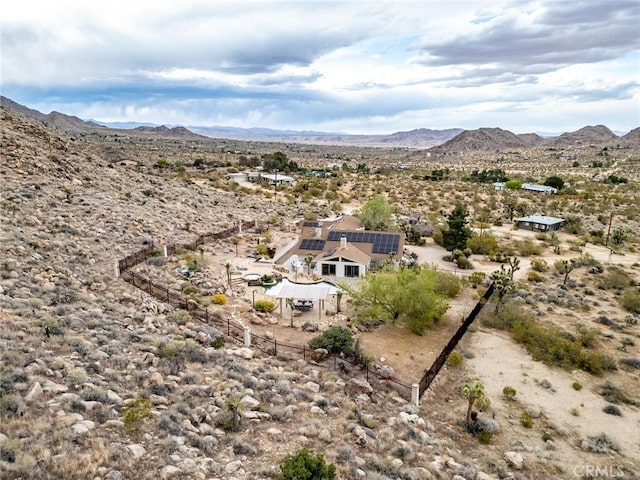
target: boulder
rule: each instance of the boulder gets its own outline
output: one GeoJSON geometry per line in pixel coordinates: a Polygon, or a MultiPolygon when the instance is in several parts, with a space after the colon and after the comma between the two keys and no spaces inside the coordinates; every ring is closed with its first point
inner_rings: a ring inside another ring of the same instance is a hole
{"type": "Polygon", "coordinates": [[[323,348],[318,348],[313,351],[310,356],[311,360],[312,360],[316,362],[321,362],[327,359],[329,355],[329,351],[323,348]]]}
{"type": "Polygon", "coordinates": [[[505,452],[504,456],[507,463],[517,470],[521,470],[524,466],[524,459],[522,455],[518,452],[512,451],[508,451],[510,452],[505,452]]]}

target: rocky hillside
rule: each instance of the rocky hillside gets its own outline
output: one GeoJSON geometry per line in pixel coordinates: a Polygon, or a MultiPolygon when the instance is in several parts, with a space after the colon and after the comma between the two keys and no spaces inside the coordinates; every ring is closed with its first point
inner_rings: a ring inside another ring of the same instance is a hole
{"type": "Polygon", "coordinates": [[[605,126],[601,125],[596,126],[586,126],[574,132],[570,132],[564,133],[558,137],[549,141],[549,143],[555,146],[570,146],[597,145],[606,144],[618,138],[612,131],[605,126]]]}
{"type": "Polygon", "coordinates": [[[460,152],[484,151],[491,150],[500,150],[508,148],[515,149],[529,147],[534,137],[530,136],[521,137],[509,131],[498,128],[481,128],[474,130],[466,130],[460,133],[450,140],[438,147],[431,149],[433,153],[460,152]]]}

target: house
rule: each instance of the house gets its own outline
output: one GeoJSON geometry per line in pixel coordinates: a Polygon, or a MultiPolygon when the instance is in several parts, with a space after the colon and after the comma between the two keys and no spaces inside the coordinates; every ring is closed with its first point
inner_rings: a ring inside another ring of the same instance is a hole
{"type": "Polygon", "coordinates": [[[520,228],[535,231],[541,231],[543,232],[559,230],[565,222],[565,220],[560,218],[536,215],[532,215],[519,218],[516,219],[517,226],[520,228]]]}
{"type": "Polygon", "coordinates": [[[524,190],[532,191],[545,194],[554,194],[558,192],[557,188],[545,185],[536,184],[528,183],[523,183],[521,188],[524,190]]]}
{"type": "Polygon", "coordinates": [[[227,178],[232,181],[239,184],[250,182],[256,182],[260,176],[260,172],[255,172],[245,171],[243,172],[231,173],[227,174],[227,178]]]}
{"type": "Polygon", "coordinates": [[[343,278],[364,276],[373,264],[402,253],[404,246],[404,234],[396,232],[388,232],[366,231],[361,228],[357,218],[349,215],[318,221],[303,221],[301,227],[301,233],[296,242],[292,242],[285,251],[277,253],[274,262],[284,266],[293,272],[300,271],[305,271],[306,265],[305,258],[311,253],[312,259],[311,263],[312,271],[315,275],[343,278]]]}
{"type": "Polygon", "coordinates": [[[262,173],[260,176],[260,181],[265,182],[271,185],[275,185],[280,186],[293,184],[294,178],[290,176],[279,174],[266,174],[262,173]]]}

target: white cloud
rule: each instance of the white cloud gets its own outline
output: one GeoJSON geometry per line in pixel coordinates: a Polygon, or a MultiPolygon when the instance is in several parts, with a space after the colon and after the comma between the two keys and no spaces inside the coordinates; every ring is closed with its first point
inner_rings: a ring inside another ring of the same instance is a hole
{"type": "Polygon", "coordinates": [[[5,5],[2,18],[2,90],[5,95],[33,107],[63,111],[86,118],[194,125],[225,125],[363,132],[385,132],[424,127],[432,128],[498,126],[519,131],[573,129],[600,122],[621,131],[638,126],[638,71],[640,67],[640,6],[636,0],[593,0],[581,3],[546,0],[500,0],[485,8],[472,1],[382,2],[229,2],[194,1],[150,3],[134,0],[98,4],[83,1],[41,2],[26,0],[5,5]]]}

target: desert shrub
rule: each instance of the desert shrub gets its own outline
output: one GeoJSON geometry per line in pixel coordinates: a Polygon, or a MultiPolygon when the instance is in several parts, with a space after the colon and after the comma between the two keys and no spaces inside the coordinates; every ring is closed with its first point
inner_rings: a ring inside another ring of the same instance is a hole
{"type": "Polygon", "coordinates": [[[579,327],[577,331],[578,335],[577,334],[577,339],[583,347],[590,348],[594,347],[596,345],[599,332],[595,330],[584,327],[579,327]]]}
{"type": "Polygon", "coordinates": [[[579,382],[576,381],[572,383],[572,388],[577,391],[580,391],[583,387],[583,385],[579,382]]]}
{"type": "Polygon", "coordinates": [[[548,269],[548,265],[547,261],[541,258],[532,258],[530,262],[531,266],[532,269],[537,272],[546,272],[548,269]]]}
{"type": "Polygon", "coordinates": [[[631,276],[626,272],[622,269],[617,267],[609,267],[606,273],[601,279],[598,285],[603,288],[608,289],[622,290],[632,285],[633,281],[631,276]]]}
{"type": "Polygon", "coordinates": [[[215,349],[219,349],[224,347],[225,343],[225,341],[223,337],[217,337],[212,341],[210,346],[214,348],[215,349]]]}
{"type": "Polygon", "coordinates": [[[632,368],[640,369],[640,359],[632,358],[625,358],[620,360],[620,364],[621,363],[632,368]]]}
{"type": "Polygon", "coordinates": [[[523,427],[528,428],[532,428],[533,424],[533,420],[530,414],[526,411],[523,411],[520,417],[520,422],[523,427]]]}
{"type": "Polygon", "coordinates": [[[475,271],[477,272],[474,272],[469,275],[468,279],[471,284],[473,288],[475,288],[481,283],[485,280],[486,275],[485,273],[480,271],[475,271]]]}
{"type": "Polygon", "coordinates": [[[603,412],[612,415],[618,416],[622,416],[622,412],[621,411],[617,406],[610,404],[602,408],[603,412]]]}
{"type": "Polygon", "coordinates": [[[86,371],[82,368],[78,367],[73,369],[67,374],[66,379],[67,384],[71,386],[76,386],[86,382],[87,380],[87,375],[86,371]]]}
{"type": "Polygon", "coordinates": [[[527,277],[528,281],[538,283],[543,281],[543,277],[538,272],[534,271],[529,271],[527,275],[527,277]]]}
{"type": "Polygon", "coordinates": [[[0,415],[6,417],[19,417],[23,415],[26,408],[26,406],[22,399],[19,395],[10,394],[8,395],[3,395],[0,399],[0,415]]]}
{"type": "Polygon", "coordinates": [[[614,403],[635,403],[616,385],[610,381],[606,381],[603,385],[600,393],[607,402],[614,403]]]}
{"type": "Polygon", "coordinates": [[[478,432],[477,437],[480,443],[485,444],[490,444],[491,440],[492,440],[493,434],[492,432],[483,430],[483,431],[478,432]]]}
{"type": "Polygon", "coordinates": [[[186,310],[180,309],[176,309],[168,314],[167,317],[168,320],[175,323],[179,325],[184,325],[188,322],[192,320],[192,315],[186,310]]]}
{"type": "Polygon", "coordinates": [[[287,455],[280,466],[281,473],[278,480],[332,480],[336,478],[336,468],[334,464],[327,464],[322,454],[315,454],[306,448],[303,448],[295,454],[287,455]]]}
{"type": "Polygon", "coordinates": [[[508,400],[513,400],[515,397],[517,392],[516,389],[510,386],[505,386],[502,391],[504,397],[508,400]]]}
{"type": "Polygon", "coordinates": [[[228,432],[235,432],[240,431],[243,425],[241,412],[243,407],[242,402],[236,398],[229,398],[225,403],[225,409],[219,415],[216,422],[219,427],[228,432]]]}
{"type": "Polygon", "coordinates": [[[596,436],[582,437],[580,445],[582,449],[590,452],[607,454],[615,452],[620,452],[620,448],[617,442],[609,437],[604,433],[596,436]]]}
{"type": "Polygon", "coordinates": [[[269,313],[274,310],[276,306],[275,302],[268,300],[258,299],[260,300],[256,300],[255,305],[254,307],[256,311],[265,313],[269,313]]]}
{"type": "Polygon", "coordinates": [[[188,253],[185,257],[187,267],[190,272],[198,272],[203,270],[209,266],[209,261],[203,256],[199,256],[192,253],[188,253]]]}
{"type": "Polygon", "coordinates": [[[214,294],[212,298],[212,303],[218,305],[222,305],[226,304],[227,300],[226,294],[222,294],[218,293],[219,294],[214,294]]]}
{"type": "Polygon", "coordinates": [[[542,436],[542,440],[545,442],[549,441],[553,441],[553,437],[550,433],[546,432],[543,432],[542,436]]]}
{"type": "Polygon", "coordinates": [[[437,281],[434,289],[435,293],[441,294],[451,298],[455,297],[459,292],[461,287],[459,278],[454,274],[446,272],[437,272],[437,281]]]}
{"type": "Polygon", "coordinates": [[[514,242],[514,246],[517,251],[519,255],[525,257],[533,255],[539,255],[543,250],[542,246],[534,242],[530,239],[525,239],[523,240],[519,240],[514,242]]]}
{"type": "Polygon", "coordinates": [[[519,319],[514,322],[512,328],[512,334],[515,340],[525,346],[534,359],[543,361],[548,364],[561,366],[568,369],[579,368],[590,373],[597,374],[616,369],[616,364],[613,358],[600,352],[585,350],[578,339],[570,338],[560,329],[556,327],[539,325],[530,318],[528,319],[519,319]]]}
{"type": "Polygon", "coordinates": [[[640,314],[640,292],[635,288],[629,288],[620,296],[619,301],[622,307],[628,311],[635,314],[640,314]]]}
{"type": "Polygon", "coordinates": [[[448,355],[447,360],[447,364],[451,366],[456,366],[460,365],[463,361],[463,356],[458,350],[454,350],[448,355]]]}
{"type": "Polygon", "coordinates": [[[499,246],[498,242],[492,233],[484,232],[482,236],[474,233],[467,241],[467,247],[471,249],[472,253],[477,254],[485,255],[489,254],[498,250],[499,246]]]}
{"type": "Polygon", "coordinates": [[[122,407],[121,412],[123,416],[123,421],[126,428],[132,430],[139,430],[146,419],[152,418],[151,408],[151,404],[148,399],[141,397],[137,397],[137,398],[129,402],[122,407]]]}
{"type": "Polygon", "coordinates": [[[473,265],[469,259],[463,254],[458,256],[457,256],[455,260],[457,267],[461,269],[474,269],[473,265]]]}
{"type": "Polygon", "coordinates": [[[354,353],[354,341],[353,334],[350,329],[338,326],[332,326],[320,335],[317,336],[311,339],[308,344],[313,349],[323,348],[330,352],[336,354],[343,353],[350,355],[354,353]]]}

